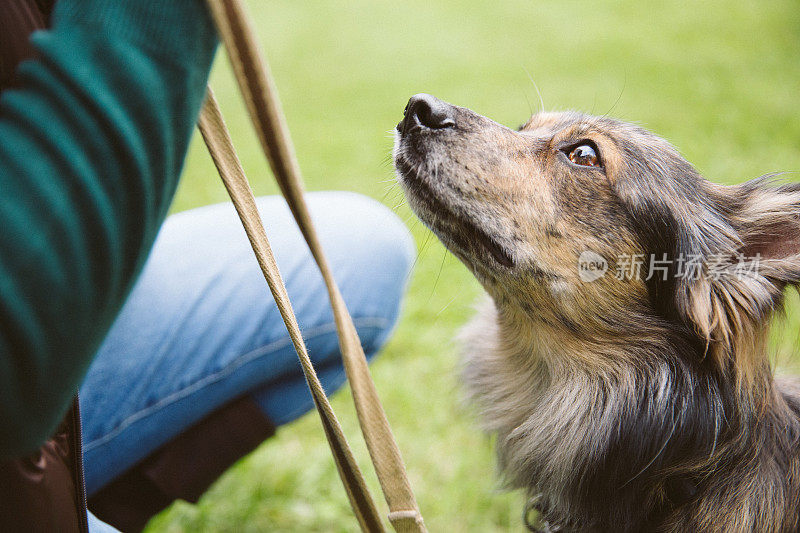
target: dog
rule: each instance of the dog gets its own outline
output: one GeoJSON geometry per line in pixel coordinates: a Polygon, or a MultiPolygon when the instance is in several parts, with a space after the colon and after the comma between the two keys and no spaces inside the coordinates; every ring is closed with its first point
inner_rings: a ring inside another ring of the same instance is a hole
{"type": "Polygon", "coordinates": [[[800,530],[800,386],[796,380],[774,377],[766,345],[770,318],[782,309],[784,290],[800,283],[800,184],[778,184],[770,176],[730,187],[708,182],[667,142],[640,127],[610,118],[571,112],[540,112],[515,131],[468,110],[423,94],[412,97],[396,130],[394,158],[398,179],[413,211],[474,275],[489,295],[462,334],[465,348],[463,376],[467,392],[481,414],[485,430],[497,434],[499,468],[508,487],[525,489],[529,498],[527,526],[533,531],[630,532],[795,532],[800,530]]]}

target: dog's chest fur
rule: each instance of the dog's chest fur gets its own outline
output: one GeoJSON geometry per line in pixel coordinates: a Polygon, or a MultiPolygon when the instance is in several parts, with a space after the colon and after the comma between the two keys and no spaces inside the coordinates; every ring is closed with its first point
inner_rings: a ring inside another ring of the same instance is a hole
{"type": "MultiPolygon", "coordinates": [[[[716,381],[681,366],[678,354],[670,353],[669,342],[660,347],[655,340],[640,339],[641,346],[627,345],[627,362],[638,356],[640,365],[607,365],[604,371],[586,366],[587,356],[570,352],[574,347],[566,337],[559,338],[550,328],[503,315],[488,298],[461,334],[464,354],[462,374],[470,400],[479,409],[485,430],[497,434],[497,449],[503,480],[509,488],[524,488],[551,525],[561,526],[563,531],[604,531],[675,530],[696,526],[727,508],[730,528],[721,524],[718,531],[748,530],[772,514],[779,515],[788,498],[796,497],[779,479],[789,475],[780,458],[791,453],[792,428],[782,428],[786,433],[786,446],[774,447],[776,457],[758,454],[761,442],[742,443],[741,436],[731,439],[731,426],[736,408],[723,400],[730,395],[716,381]],[[729,495],[746,490],[755,497],[740,502],[729,495]],[[700,470],[719,478],[709,482],[696,474],[700,470]],[[722,464],[725,476],[713,472],[722,464]],[[658,358],[647,354],[658,349],[658,358]]],[[[602,342],[595,346],[594,360],[621,355],[623,345],[609,346],[602,342]],[[617,354],[597,353],[617,349],[617,354]]],[[[750,427],[768,441],[774,425],[766,416],[761,427],[750,427]]],[[[775,531],[789,531],[777,524],[775,531]]]]}

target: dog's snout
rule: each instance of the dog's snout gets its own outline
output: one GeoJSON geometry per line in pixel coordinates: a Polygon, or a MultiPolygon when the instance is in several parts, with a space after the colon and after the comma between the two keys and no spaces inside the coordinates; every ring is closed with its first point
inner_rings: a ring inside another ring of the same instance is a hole
{"type": "Polygon", "coordinates": [[[398,130],[405,134],[411,128],[418,125],[432,129],[442,129],[456,127],[454,107],[428,94],[421,93],[411,97],[404,111],[404,118],[397,126],[398,130]]]}

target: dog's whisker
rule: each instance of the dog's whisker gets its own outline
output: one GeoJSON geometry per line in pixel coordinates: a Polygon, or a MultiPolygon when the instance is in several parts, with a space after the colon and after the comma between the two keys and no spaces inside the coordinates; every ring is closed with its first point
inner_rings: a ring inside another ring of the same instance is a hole
{"type": "Polygon", "coordinates": [[[541,91],[539,89],[538,85],[537,85],[529,71],[523,66],[523,69],[536,90],[539,100],[540,106],[539,111],[544,111],[545,107],[541,91]]]}
{"type": "Polygon", "coordinates": [[[434,322],[447,310],[452,303],[458,299],[458,295],[456,295],[446,304],[438,311],[434,317],[434,322]]]}
{"type": "Polygon", "coordinates": [[[438,282],[441,276],[448,253],[446,249],[443,250],[442,258],[439,269],[430,293],[428,297],[428,303],[433,295],[438,284],[438,282]]]}
{"type": "Polygon", "coordinates": [[[611,107],[607,112],[602,115],[604,118],[610,116],[610,115],[619,103],[627,85],[627,71],[625,71],[625,77],[624,75],[623,85],[615,101],[611,107]]]}
{"type": "Polygon", "coordinates": [[[420,248],[416,255],[409,272],[410,277],[410,272],[413,272],[416,266],[421,259],[426,249],[428,241],[430,240],[431,232],[428,232],[422,246],[420,248]]]}
{"type": "Polygon", "coordinates": [[[529,109],[529,115],[533,115],[534,113],[530,100],[526,91],[522,91],[527,104],[529,109]]]}
{"type": "Polygon", "coordinates": [[[391,185],[392,184],[384,186],[384,193],[380,199],[381,203],[386,203],[390,195],[392,195],[391,201],[393,202],[397,199],[398,193],[402,194],[402,191],[399,191],[399,186],[391,185]]]}

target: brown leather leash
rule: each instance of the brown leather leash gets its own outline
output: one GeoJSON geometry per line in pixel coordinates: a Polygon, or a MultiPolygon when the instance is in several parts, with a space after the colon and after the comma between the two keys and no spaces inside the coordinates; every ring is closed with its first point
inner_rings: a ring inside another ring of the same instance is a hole
{"type": "MultiPolygon", "coordinates": [[[[389,509],[389,521],[398,533],[422,533],[426,530],[399,451],[377,394],[357,332],[333,277],[305,203],[299,167],[271,75],[259,52],[253,31],[241,0],[206,0],[231,61],[238,84],[264,152],[268,159],[274,175],[325,281],[334,315],[340,347],[362,432],[389,509]]],[[[210,91],[199,120],[200,130],[244,227],[298,355],[349,500],[363,532],[383,532],[384,527],[360,470],[311,363],[255,203],[254,195],[238,159],[216,102],[210,91]]]]}

